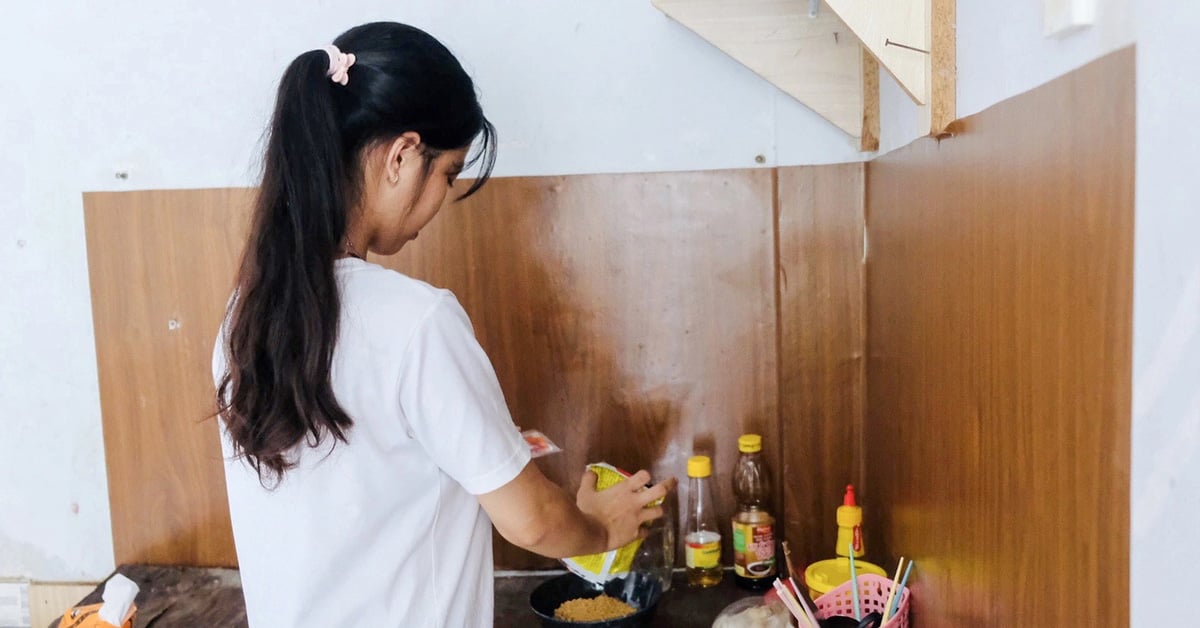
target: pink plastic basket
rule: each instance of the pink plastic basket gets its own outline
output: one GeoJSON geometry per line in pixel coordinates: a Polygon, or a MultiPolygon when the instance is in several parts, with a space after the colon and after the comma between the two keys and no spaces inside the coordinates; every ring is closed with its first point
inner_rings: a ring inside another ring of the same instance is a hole
{"type": "MultiPolygon", "coordinates": [[[[873,574],[858,575],[859,600],[861,610],[864,615],[873,612],[885,613],[884,607],[893,584],[891,579],[873,574]]],[[[854,617],[854,610],[851,581],[847,581],[815,600],[817,619],[824,619],[835,616],[854,617]]],[[[908,628],[909,624],[908,618],[911,594],[909,588],[905,588],[899,595],[900,603],[896,613],[884,626],[888,628],[908,628]]]]}

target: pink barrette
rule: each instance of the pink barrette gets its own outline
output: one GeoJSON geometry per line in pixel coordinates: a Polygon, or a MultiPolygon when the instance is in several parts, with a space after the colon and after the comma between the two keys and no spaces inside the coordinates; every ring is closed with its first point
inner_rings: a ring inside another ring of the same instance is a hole
{"type": "Polygon", "coordinates": [[[334,45],[329,45],[324,47],[324,51],[328,54],[330,61],[329,68],[327,74],[331,80],[344,86],[348,84],[348,69],[355,64],[356,58],[354,54],[350,53],[342,53],[338,47],[334,45]]]}

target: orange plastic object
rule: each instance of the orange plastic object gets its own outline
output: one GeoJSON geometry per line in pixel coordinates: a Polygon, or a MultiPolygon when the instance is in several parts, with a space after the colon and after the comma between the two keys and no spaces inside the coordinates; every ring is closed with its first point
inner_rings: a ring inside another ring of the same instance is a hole
{"type": "Polygon", "coordinates": [[[124,622],[118,627],[100,619],[99,612],[103,604],[88,605],[76,607],[67,611],[58,624],[58,628],[133,628],[133,620],[136,613],[136,605],[132,606],[124,622]]]}

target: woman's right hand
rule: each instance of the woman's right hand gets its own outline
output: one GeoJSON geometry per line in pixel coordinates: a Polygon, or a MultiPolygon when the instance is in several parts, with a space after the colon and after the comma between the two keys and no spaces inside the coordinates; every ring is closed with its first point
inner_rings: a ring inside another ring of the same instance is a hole
{"type": "Polygon", "coordinates": [[[663,517],[663,507],[648,505],[666,496],[676,483],[673,477],[650,487],[645,487],[651,477],[647,471],[641,470],[623,481],[602,491],[596,489],[597,475],[591,471],[585,471],[576,498],[576,505],[582,512],[602,527],[606,535],[604,542],[607,551],[621,547],[638,538],[642,538],[647,534],[642,524],[663,517]]]}
{"type": "Polygon", "coordinates": [[[498,489],[478,496],[479,502],[503,537],[517,546],[550,558],[560,558],[598,553],[618,548],[643,535],[641,524],[663,516],[661,507],[644,507],[668,493],[676,485],[673,478],[649,488],[644,487],[651,477],[644,470],[621,483],[602,491],[596,491],[597,476],[590,471],[586,472],[574,504],[566,492],[543,475],[535,463],[530,461],[517,477],[498,489]]]}

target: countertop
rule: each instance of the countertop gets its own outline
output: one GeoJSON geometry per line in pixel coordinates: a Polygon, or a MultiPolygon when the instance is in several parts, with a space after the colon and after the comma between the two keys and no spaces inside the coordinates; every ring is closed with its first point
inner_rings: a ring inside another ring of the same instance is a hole
{"type": "MultiPolygon", "coordinates": [[[[247,627],[239,575],[236,569],[173,567],[149,565],[125,565],[116,570],[137,583],[141,589],[137,601],[139,609],[133,628],[247,627]]],[[[653,625],[664,628],[708,628],[719,612],[730,603],[753,593],[738,589],[729,573],[718,586],[707,589],[692,589],[687,586],[682,573],[677,573],[671,588],[660,603],[653,625]]],[[[539,625],[528,604],[529,593],[540,583],[552,575],[531,575],[503,576],[496,577],[495,628],[514,628],[535,627],[539,625]]],[[[79,604],[100,603],[102,589],[98,587],[79,604]]],[[[57,628],[57,619],[50,628],[57,628]]]]}

